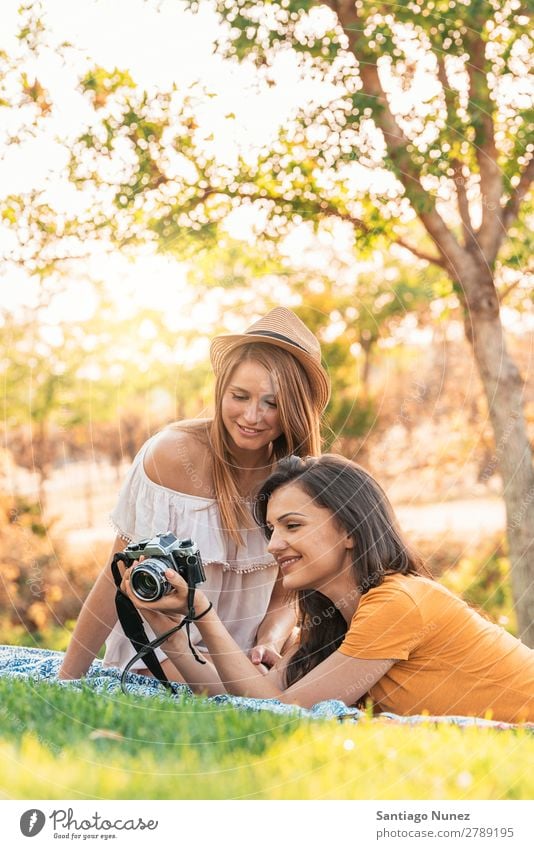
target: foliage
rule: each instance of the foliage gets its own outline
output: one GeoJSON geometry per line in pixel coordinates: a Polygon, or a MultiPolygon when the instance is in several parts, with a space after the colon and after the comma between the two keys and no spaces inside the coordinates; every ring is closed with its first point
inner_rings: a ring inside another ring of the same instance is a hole
{"type": "Polygon", "coordinates": [[[169,325],[165,311],[156,308],[140,310],[130,316],[118,318],[113,304],[98,285],[93,286],[94,312],[87,318],[73,321],[69,318],[54,319],[57,299],[60,303],[64,290],[57,280],[41,286],[39,303],[20,312],[5,312],[0,327],[0,340],[7,354],[0,362],[0,376],[4,382],[3,410],[4,442],[17,464],[39,475],[39,498],[44,507],[46,499],[45,484],[56,464],[68,458],[75,459],[82,453],[109,457],[114,464],[133,457],[144,439],[167,420],[195,416],[203,406],[210,373],[207,364],[187,365],[180,363],[181,353],[197,335],[194,326],[178,332],[169,325]]]}
{"type": "MultiPolygon", "coordinates": [[[[40,505],[18,498],[4,497],[0,501],[0,542],[2,553],[0,565],[0,627],[6,637],[12,629],[12,637],[6,640],[9,644],[25,633],[30,635],[56,625],[61,625],[77,615],[81,599],[85,598],[92,584],[91,576],[85,562],[78,558],[66,557],[60,541],[51,537],[52,523],[45,527],[42,523],[40,505]]],[[[34,638],[27,636],[31,645],[34,638]]]]}
{"type": "Polygon", "coordinates": [[[75,622],[69,619],[64,625],[49,624],[36,631],[30,631],[23,625],[14,623],[3,613],[0,617],[0,644],[24,646],[31,648],[45,648],[65,652],[70,642],[75,622]]]}
{"type": "Polygon", "coordinates": [[[118,212],[105,200],[100,210],[94,196],[77,190],[68,177],[68,160],[75,124],[57,120],[64,104],[57,101],[61,86],[54,82],[54,69],[65,78],[65,67],[69,68],[71,87],[79,81],[80,91],[66,92],[81,102],[83,91],[97,110],[120,91],[135,87],[130,75],[117,69],[108,74],[89,67],[76,48],[61,42],[48,27],[43,3],[23,3],[18,11],[18,32],[14,47],[0,53],[0,159],[17,172],[25,156],[33,156],[33,146],[54,146],[54,163],[38,172],[30,187],[20,173],[21,193],[0,190],[1,257],[6,271],[30,293],[23,306],[5,310],[0,318],[0,377],[4,385],[3,408],[4,441],[20,465],[38,473],[40,502],[45,506],[46,483],[55,464],[79,448],[68,435],[111,423],[120,431],[127,457],[132,442],[128,433],[143,417],[146,427],[159,426],[164,416],[195,415],[202,404],[208,366],[185,368],[179,353],[197,336],[195,327],[178,333],[171,317],[158,305],[126,318],[118,316],[116,303],[102,282],[91,277],[90,260],[117,248],[108,242],[111,231],[126,253],[132,234],[120,232],[118,212]],[[71,318],[76,294],[83,318],[71,318]]]}
{"type": "Polygon", "coordinates": [[[527,138],[533,115],[526,90],[531,42],[525,11],[511,1],[498,8],[489,1],[465,4],[435,2],[421,14],[415,2],[393,8],[388,4],[358,2],[354,6],[292,0],[264,3],[248,0],[231,3],[213,2],[221,22],[219,49],[225,56],[258,65],[255,83],[259,94],[277,84],[277,61],[281,54],[293,54],[301,79],[314,79],[316,88],[256,150],[248,150],[240,140],[237,114],[227,113],[225,131],[235,126],[235,154],[226,158],[219,153],[204,108],[217,94],[202,90],[157,92],[152,98],[134,87],[129,76],[97,67],[82,84],[95,106],[92,127],[73,147],[71,174],[77,184],[112,193],[119,214],[117,228],[139,239],[143,229],[153,233],[165,250],[190,251],[192,234],[200,246],[216,246],[220,223],[239,205],[248,203],[260,215],[262,235],[274,238],[294,224],[333,216],[353,226],[359,249],[365,252],[380,234],[451,271],[450,258],[442,256],[447,244],[444,225],[465,248],[481,250],[492,264],[529,185],[533,150],[527,138]],[[504,227],[494,231],[500,205],[504,227]],[[481,207],[482,223],[477,231],[477,206],[481,207]],[[414,213],[419,216],[422,227],[415,226],[414,213]],[[105,176],[120,173],[119,181],[105,176]]]}
{"type": "MultiPolygon", "coordinates": [[[[254,85],[259,94],[281,84],[277,59],[290,54],[301,77],[317,84],[253,151],[241,139],[237,113],[226,113],[223,126],[236,140],[231,154],[220,152],[207,113],[217,94],[201,89],[142,92],[127,70],[85,67],[78,85],[91,110],[86,127],[68,145],[70,186],[84,211],[72,219],[53,207],[44,191],[1,198],[3,223],[16,242],[10,259],[46,282],[95,238],[111,238],[121,247],[148,241],[183,257],[197,257],[199,251],[216,250],[232,214],[244,206],[255,215],[252,237],[275,243],[296,225],[312,227],[318,236],[335,221],[352,233],[354,265],[393,241],[438,272],[443,296],[453,291],[464,305],[499,315],[492,273],[502,274],[502,292],[519,294],[519,281],[504,279],[504,270],[515,264],[520,278],[531,213],[528,196],[533,163],[532,145],[527,136],[533,118],[528,93],[529,50],[532,41],[524,8],[513,1],[463,3],[434,0],[432,4],[335,3],[294,0],[213,2],[221,19],[221,48],[229,57],[258,67],[254,85]],[[463,273],[476,282],[469,293],[463,273]]],[[[306,275],[290,280],[303,301],[301,314],[309,321],[315,314],[338,385],[330,411],[335,428],[358,440],[376,420],[376,396],[369,390],[366,399],[354,391],[356,364],[352,349],[374,343],[397,324],[409,303],[424,311],[425,295],[404,286],[384,286],[372,275],[366,280],[362,274],[345,293],[306,275]],[[345,336],[332,342],[326,331],[337,321],[345,326],[345,336]],[[315,299],[314,288],[318,283],[326,286],[315,299]],[[359,415],[350,415],[357,397],[359,415]]],[[[45,448],[47,424],[86,426],[95,409],[105,409],[108,422],[114,416],[117,387],[107,366],[119,362],[125,381],[131,373],[129,355],[103,339],[92,354],[101,368],[99,381],[90,380],[76,362],[65,363],[49,345],[28,357],[28,330],[14,335],[14,364],[6,382],[15,399],[8,416],[12,425],[26,408],[20,396],[35,377],[31,410],[41,432],[33,435],[44,474],[52,461],[45,448]]],[[[25,7],[18,56],[3,57],[2,104],[21,119],[9,145],[36,135],[53,112],[50,93],[22,67],[43,49],[43,23],[25,7]]],[[[124,394],[129,406],[140,396],[143,409],[150,409],[156,382],[170,382],[169,370],[157,373],[158,346],[139,342],[141,357],[157,366],[141,370],[124,394]]],[[[264,275],[261,261],[254,260],[237,277],[264,275]]],[[[65,339],[71,362],[76,359],[76,328],[65,339]]],[[[220,278],[221,288],[234,281],[227,274],[220,278]]],[[[84,326],[82,336],[99,336],[84,326]]],[[[525,291],[517,304],[530,304],[525,291]]],[[[530,478],[512,473],[512,480],[526,480],[530,478]]]]}
{"type": "Polygon", "coordinates": [[[531,799],[534,786],[530,767],[534,744],[531,732],[521,730],[510,732],[446,726],[401,727],[381,722],[363,722],[356,726],[262,713],[247,713],[209,704],[200,699],[184,702],[145,700],[116,695],[111,699],[89,692],[77,693],[44,683],[0,680],[1,751],[0,786],[10,798],[33,798],[284,799],[531,799]]]}
{"type": "Polygon", "coordinates": [[[442,583],[454,592],[460,595],[469,603],[482,611],[512,633],[516,633],[516,623],[509,577],[509,563],[503,547],[503,543],[501,539],[496,546],[492,546],[485,555],[481,553],[476,557],[464,557],[451,569],[444,572],[440,579],[442,583]]]}
{"type": "Polygon", "coordinates": [[[54,140],[54,145],[63,143],[68,151],[69,139],[58,136],[56,104],[52,91],[40,77],[44,67],[60,57],[66,64],[72,60],[72,46],[53,37],[43,19],[44,11],[42,1],[21,3],[18,12],[18,28],[14,47],[8,52],[0,49],[0,159],[8,170],[21,170],[23,189],[19,192],[0,189],[0,225],[2,229],[0,256],[7,268],[25,270],[39,279],[45,279],[54,269],[79,257],[86,259],[90,254],[90,247],[83,241],[99,222],[91,212],[89,199],[83,202],[81,194],[74,198],[70,191],[70,206],[57,198],[58,184],[50,185],[57,176],[53,168],[45,169],[46,177],[29,183],[18,158],[21,152],[35,158],[35,149],[54,140]],[[73,213],[72,199],[77,212],[73,213]]]}

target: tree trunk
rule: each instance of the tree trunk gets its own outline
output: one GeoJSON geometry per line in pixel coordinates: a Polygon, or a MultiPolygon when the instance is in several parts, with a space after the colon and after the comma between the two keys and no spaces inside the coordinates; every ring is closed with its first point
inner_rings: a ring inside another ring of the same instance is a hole
{"type": "Polygon", "coordinates": [[[534,647],[534,472],[532,450],[527,433],[524,411],[524,383],[507,349],[499,312],[499,307],[491,274],[487,267],[473,265],[468,264],[459,280],[466,298],[467,311],[465,323],[466,335],[472,346],[475,360],[485,392],[495,440],[495,447],[492,462],[501,472],[507,520],[507,532],[511,570],[511,582],[518,623],[518,635],[529,647],[534,647]]]}

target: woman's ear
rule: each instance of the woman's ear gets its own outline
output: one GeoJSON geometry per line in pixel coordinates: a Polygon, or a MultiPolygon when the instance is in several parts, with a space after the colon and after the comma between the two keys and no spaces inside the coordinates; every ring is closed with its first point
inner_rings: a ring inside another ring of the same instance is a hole
{"type": "Polygon", "coordinates": [[[352,549],[355,547],[355,543],[354,539],[352,535],[347,534],[345,538],[345,545],[346,549],[352,549]]]}

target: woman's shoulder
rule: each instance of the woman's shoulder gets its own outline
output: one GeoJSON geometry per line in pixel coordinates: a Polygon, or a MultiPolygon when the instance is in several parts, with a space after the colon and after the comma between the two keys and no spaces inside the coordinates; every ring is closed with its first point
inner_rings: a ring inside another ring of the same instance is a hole
{"type": "Polygon", "coordinates": [[[366,604],[376,606],[386,604],[391,611],[393,603],[399,612],[406,613],[411,610],[418,611],[423,619],[433,619],[442,611],[450,611],[457,608],[465,608],[465,602],[432,577],[424,574],[406,574],[394,573],[386,575],[379,586],[370,590],[361,600],[366,604]]]}
{"type": "Polygon", "coordinates": [[[368,590],[362,597],[362,603],[366,604],[373,603],[379,603],[396,599],[404,599],[416,604],[434,596],[436,588],[439,584],[425,575],[417,574],[387,573],[379,585],[368,590]]]}
{"type": "Polygon", "coordinates": [[[208,438],[208,420],[172,424],[154,436],[147,447],[143,460],[145,474],[153,483],[178,492],[195,496],[209,498],[213,497],[213,488],[211,468],[211,454],[208,438]]]}

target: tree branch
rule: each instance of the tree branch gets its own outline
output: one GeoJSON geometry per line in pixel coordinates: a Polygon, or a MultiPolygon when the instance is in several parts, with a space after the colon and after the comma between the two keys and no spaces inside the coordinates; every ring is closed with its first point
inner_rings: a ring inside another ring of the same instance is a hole
{"type": "MultiPolygon", "coordinates": [[[[51,265],[64,262],[86,260],[92,256],[91,251],[86,253],[73,255],[65,255],[55,256],[45,262],[44,265],[51,265]]],[[[24,268],[27,267],[29,262],[35,262],[36,266],[38,264],[36,260],[30,260],[18,257],[9,256],[11,257],[5,259],[6,262],[10,262],[14,265],[24,268]]]]}
{"type": "Polygon", "coordinates": [[[518,184],[512,193],[504,208],[502,215],[503,236],[518,215],[521,203],[528,191],[534,179],[534,156],[531,157],[522,173],[518,184]]]}
{"type": "MultiPolygon", "coordinates": [[[[466,180],[464,176],[464,170],[467,166],[456,157],[452,163],[454,181],[458,207],[462,228],[463,239],[465,247],[472,247],[476,244],[474,235],[466,189],[466,180]]],[[[453,126],[452,113],[458,111],[457,96],[453,95],[454,90],[450,84],[443,55],[436,56],[438,72],[438,78],[443,90],[447,119],[447,126],[453,126]]]]}
{"type": "Polygon", "coordinates": [[[501,199],[503,187],[502,176],[498,163],[498,152],[496,148],[494,126],[492,115],[493,104],[490,97],[486,73],[487,67],[484,41],[479,33],[466,39],[469,59],[466,66],[469,80],[469,109],[475,133],[475,152],[480,174],[480,187],[482,207],[482,221],[476,235],[479,249],[488,263],[492,265],[497,255],[502,227],[501,216],[501,199]]]}
{"type": "MultiPolygon", "coordinates": [[[[508,285],[505,289],[498,291],[498,295],[501,305],[508,296],[520,283],[522,279],[517,279],[512,283],[508,285]]],[[[534,264],[524,271],[523,277],[527,277],[534,274],[534,264]]]]}
{"type": "Polygon", "coordinates": [[[349,46],[359,63],[360,76],[364,91],[375,105],[374,112],[374,119],[377,126],[383,133],[388,153],[409,200],[442,258],[444,267],[448,269],[456,280],[464,263],[464,250],[437,211],[434,198],[422,187],[420,171],[413,161],[407,149],[409,142],[399,126],[391,109],[379,77],[376,61],[365,61],[366,43],[363,37],[363,23],[353,0],[340,0],[331,6],[337,12],[340,23],[349,41],[349,46]]]}
{"type": "MultiPolygon", "coordinates": [[[[322,4],[327,6],[333,10],[337,15],[345,33],[348,36],[347,28],[354,32],[357,27],[361,26],[361,21],[358,14],[354,0],[322,0],[322,4]]],[[[349,39],[349,50],[350,48],[350,37],[349,39]]]]}
{"type": "Polygon", "coordinates": [[[446,270],[446,264],[444,260],[437,256],[428,254],[416,248],[412,245],[408,243],[401,237],[395,235],[393,241],[397,244],[410,252],[417,258],[436,265],[446,270]]]}
{"type": "MultiPolygon", "coordinates": [[[[351,224],[358,230],[366,235],[372,232],[371,228],[362,220],[348,212],[344,212],[327,202],[323,200],[316,203],[317,215],[336,217],[340,220],[345,221],[351,224]]],[[[438,256],[432,255],[420,250],[407,242],[401,237],[396,234],[392,235],[392,241],[410,252],[417,258],[436,265],[445,269],[445,262],[438,256]]],[[[287,201],[283,196],[275,196],[256,193],[242,193],[238,191],[233,193],[226,192],[227,196],[244,198],[254,201],[269,201],[277,203],[287,201]]]]}
{"type": "Polygon", "coordinates": [[[465,166],[458,159],[452,161],[453,177],[457,198],[458,209],[462,225],[462,231],[465,246],[469,248],[476,245],[476,240],[471,219],[469,205],[465,186],[466,182],[463,172],[465,166]]]}
{"type": "MultiPolygon", "coordinates": [[[[371,230],[362,220],[355,217],[348,213],[342,213],[334,207],[323,202],[320,206],[320,210],[322,214],[334,216],[342,220],[347,221],[366,234],[370,234],[371,230]]],[[[392,241],[410,252],[417,258],[444,268],[446,267],[444,261],[437,256],[429,254],[420,250],[407,242],[401,237],[394,233],[392,241]]]]}

